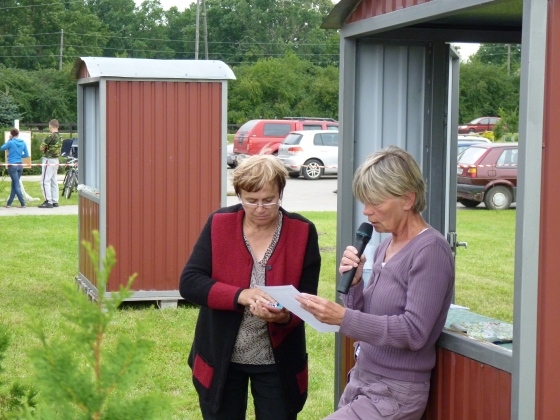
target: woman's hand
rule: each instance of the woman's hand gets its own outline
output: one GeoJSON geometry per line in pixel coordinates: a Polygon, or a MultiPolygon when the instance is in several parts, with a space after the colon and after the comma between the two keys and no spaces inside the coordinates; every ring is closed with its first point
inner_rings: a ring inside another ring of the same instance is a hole
{"type": "Polygon", "coordinates": [[[357,267],[357,269],[353,280],[351,286],[355,286],[361,279],[363,274],[363,268],[366,261],[366,257],[362,254],[360,258],[357,255],[358,251],[355,247],[350,245],[345,250],[341,259],[339,268],[339,272],[341,275],[350,270],[357,267]]]}
{"type": "Polygon", "coordinates": [[[272,303],[276,303],[275,299],[270,296],[259,288],[253,288],[249,289],[246,289],[241,292],[238,298],[238,304],[249,307],[252,314],[261,318],[268,322],[285,323],[289,321],[290,317],[290,312],[284,308],[283,309],[279,309],[270,305],[272,303]]]}
{"type": "Polygon", "coordinates": [[[258,288],[251,288],[249,289],[244,289],[240,294],[238,298],[238,304],[245,306],[249,306],[259,302],[263,304],[268,304],[276,301],[270,296],[262,290],[258,288]]]}
{"type": "Polygon", "coordinates": [[[250,306],[250,310],[252,315],[256,316],[268,322],[272,322],[282,324],[289,322],[290,318],[290,312],[285,308],[279,309],[268,304],[263,304],[258,302],[250,306]]]}
{"type": "Polygon", "coordinates": [[[338,304],[317,296],[304,293],[295,296],[295,298],[301,305],[301,307],[311,313],[318,321],[331,325],[341,325],[346,309],[342,306],[338,304]]]}

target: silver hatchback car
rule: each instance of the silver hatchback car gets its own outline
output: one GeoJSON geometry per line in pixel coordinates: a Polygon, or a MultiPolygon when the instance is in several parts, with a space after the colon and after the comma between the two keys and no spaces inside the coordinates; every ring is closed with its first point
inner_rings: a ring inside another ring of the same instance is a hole
{"type": "Polygon", "coordinates": [[[330,130],[306,130],[304,131],[294,131],[289,133],[280,146],[278,150],[278,157],[282,162],[288,171],[291,178],[296,178],[302,175],[307,179],[312,180],[318,179],[327,174],[338,174],[338,131],[330,130]]]}

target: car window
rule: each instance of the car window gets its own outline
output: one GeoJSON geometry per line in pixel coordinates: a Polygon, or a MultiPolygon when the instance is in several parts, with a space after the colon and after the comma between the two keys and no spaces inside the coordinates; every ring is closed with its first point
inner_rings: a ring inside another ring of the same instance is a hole
{"type": "Polygon", "coordinates": [[[459,158],[458,164],[464,164],[471,165],[476,163],[480,157],[484,154],[487,149],[474,146],[472,146],[463,151],[463,152],[459,158]]]}
{"type": "Polygon", "coordinates": [[[338,133],[322,133],[324,134],[320,134],[322,141],[323,145],[330,146],[338,146],[338,133]]]}
{"type": "Polygon", "coordinates": [[[501,154],[496,163],[497,166],[512,165],[516,165],[518,160],[517,158],[518,156],[518,150],[516,149],[505,149],[501,154]]]}
{"type": "Polygon", "coordinates": [[[264,136],[272,136],[279,137],[287,135],[291,130],[291,123],[265,123],[264,125],[263,132],[264,136]]]}
{"type": "Polygon", "coordinates": [[[486,125],[490,123],[490,122],[489,118],[485,118],[483,119],[478,123],[481,124],[486,125]]]}
{"type": "Polygon", "coordinates": [[[499,121],[500,118],[494,117],[495,118],[490,118],[490,123],[495,124],[499,121]]]}
{"type": "Polygon", "coordinates": [[[291,145],[295,145],[299,144],[302,138],[302,135],[300,134],[291,133],[284,139],[283,144],[291,145]]]}
{"type": "Polygon", "coordinates": [[[333,130],[337,131],[339,127],[337,126],[339,125],[327,125],[327,130],[333,130]]]}
{"type": "Polygon", "coordinates": [[[303,130],[321,130],[322,128],[323,127],[319,124],[303,124],[303,130]]]}
{"type": "Polygon", "coordinates": [[[323,140],[321,136],[321,134],[315,134],[313,140],[313,144],[316,146],[323,146],[323,140]]]}
{"type": "Polygon", "coordinates": [[[258,120],[251,120],[242,125],[239,130],[242,132],[245,132],[251,130],[258,122],[258,120]]]}
{"type": "Polygon", "coordinates": [[[477,118],[467,123],[468,124],[476,124],[480,123],[481,118],[477,118]]]}
{"type": "Polygon", "coordinates": [[[458,146],[458,155],[470,146],[466,145],[463,145],[465,146],[458,146]]]}

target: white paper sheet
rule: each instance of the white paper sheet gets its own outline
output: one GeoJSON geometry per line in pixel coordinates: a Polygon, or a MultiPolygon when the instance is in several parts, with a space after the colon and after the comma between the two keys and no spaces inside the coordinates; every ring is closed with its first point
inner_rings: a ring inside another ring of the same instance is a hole
{"type": "Polygon", "coordinates": [[[309,325],[319,332],[339,332],[339,326],[326,324],[319,321],[310,313],[301,307],[299,302],[294,297],[301,294],[296,288],[291,285],[288,286],[257,286],[272,297],[290,311],[299,317],[309,325]]]}

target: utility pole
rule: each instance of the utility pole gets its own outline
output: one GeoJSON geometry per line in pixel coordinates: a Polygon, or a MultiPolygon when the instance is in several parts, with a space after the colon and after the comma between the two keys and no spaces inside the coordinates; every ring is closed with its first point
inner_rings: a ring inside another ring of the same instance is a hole
{"type": "Polygon", "coordinates": [[[507,57],[507,65],[508,77],[510,74],[510,70],[511,52],[511,45],[509,44],[507,44],[507,52],[508,50],[507,57]]]}
{"type": "Polygon", "coordinates": [[[198,60],[199,46],[199,34],[200,6],[200,2],[202,1],[202,5],[203,11],[202,10],[203,20],[204,35],[205,51],[205,59],[208,60],[208,38],[207,29],[206,6],[206,2],[205,0],[197,0],[196,19],[196,24],[195,47],[195,60],[198,60]]]}
{"type": "Polygon", "coordinates": [[[63,49],[63,29],[61,29],[60,47],[59,65],[59,71],[63,70],[62,69],[62,65],[63,49]]]}
{"type": "Polygon", "coordinates": [[[208,60],[208,38],[207,25],[206,4],[206,0],[202,0],[203,10],[203,21],[204,33],[205,53],[205,59],[208,60]]]}
{"type": "Polygon", "coordinates": [[[195,47],[195,60],[198,60],[199,44],[199,24],[200,4],[200,0],[197,0],[196,17],[196,22],[195,47]]]}

